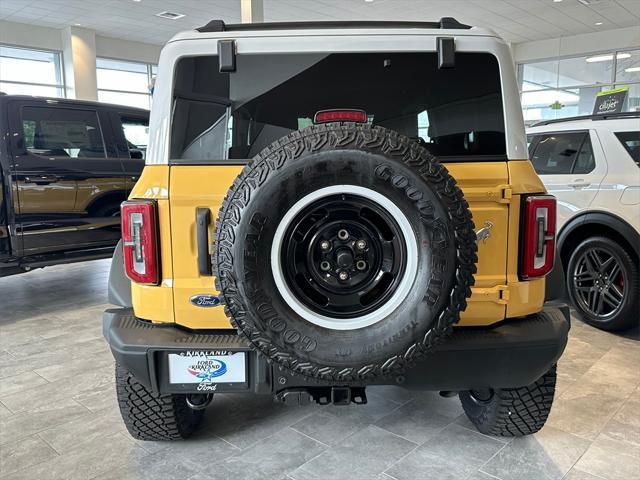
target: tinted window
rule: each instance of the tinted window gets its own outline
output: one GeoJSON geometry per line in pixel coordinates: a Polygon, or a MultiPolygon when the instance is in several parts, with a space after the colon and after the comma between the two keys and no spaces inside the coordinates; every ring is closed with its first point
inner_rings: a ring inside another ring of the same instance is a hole
{"type": "Polygon", "coordinates": [[[542,135],[538,136],[538,141],[532,156],[531,160],[535,169],[538,174],[570,174],[572,170],[587,134],[586,132],[578,132],[576,133],[557,133],[542,135]]]}
{"type": "Polygon", "coordinates": [[[320,53],[312,54],[239,55],[237,59],[237,72],[220,74],[216,56],[184,58],[178,63],[175,79],[171,158],[195,161],[251,158],[272,142],[291,132],[312,124],[314,116],[319,110],[336,109],[360,109],[368,113],[368,123],[389,128],[416,139],[438,156],[505,155],[503,108],[498,63],[493,55],[481,53],[456,53],[456,66],[452,69],[438,69],[436,53],[320,53]]]}
{"type": "Polygon", "coordinates": [[[105,149],[97,115],[94,111],[47,107],[22,107],[22,121],[25,147],[30,153],[48,157],[82,157],[105,158],[105,149]]]}
{"type": "Polygon", "coordinates": [[[125,139],[126,139],[130,158],[145,158],[149,135],[148,119],[133,117],[121,116],[121,122],[125,139]]]}
{"type": "Polygon", "coordinates": [[[640,131],[630,131],[626,132],[619,132],[615,133],[616,136],[630,155],[636,164],[640,167],[640,131]]]}
{"type": "Polygon", "coordinates": [[[582,146],[579,152],[574,165],[572,173],[577,174],[585,174],[591,172],[595,167],[595,161],[592,146],[589,135],[587,134],[584,139],[582,146]]]}

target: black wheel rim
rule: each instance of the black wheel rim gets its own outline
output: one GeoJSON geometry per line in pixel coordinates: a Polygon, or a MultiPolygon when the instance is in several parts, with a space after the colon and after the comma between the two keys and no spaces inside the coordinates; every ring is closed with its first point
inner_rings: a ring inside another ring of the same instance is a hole
{"type": "Polygon", "coordinates": [[[385,209],[370,199],[355,194],[340,194],[325,197],[315,201],[302,210],[294,217],[285,233],[281,251],[281,261],[284,279],[290,289],[300,302],[313,311],[326,317],[347,319],[359,317],[376,310],[392,296],[404,273],[407,255],[406,244],[399,225],[385,209]]]}
{"type": "Polygon", "coordinates": [[[581,309],[596,318],[605,319],[612,317],[621,309],[624,302],[625,290],[625,272],[618,260],[610,251],[596,247],[585,250],[577,260],[572,276],[572,283],[576,301],[581,309]]]}

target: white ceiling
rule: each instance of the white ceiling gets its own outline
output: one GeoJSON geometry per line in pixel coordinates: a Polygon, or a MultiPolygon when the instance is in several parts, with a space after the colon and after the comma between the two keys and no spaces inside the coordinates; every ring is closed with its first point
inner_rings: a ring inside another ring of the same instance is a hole
{"type": "MultiPolygon", "coordinates": [[[[264,0],[265,21],[334,20],[436,20],[444,16],[452,16],[464,23],[491,28],[503,36],[507,41],[515,43],[640,25],[640,0],[507,0],[264,0]]],[[[10,21],[56,28],[78,25],[94,30],[100,35],[156,44],[163,44],[177,32],[202,26],[212,19],[221,19],[228,23],[240,23],[240,0],[0,0],[0,19],[10,21]],[[179,20],[169,20],[153,15],[162,11],[169,11],[187,15],[179,20]]]]}

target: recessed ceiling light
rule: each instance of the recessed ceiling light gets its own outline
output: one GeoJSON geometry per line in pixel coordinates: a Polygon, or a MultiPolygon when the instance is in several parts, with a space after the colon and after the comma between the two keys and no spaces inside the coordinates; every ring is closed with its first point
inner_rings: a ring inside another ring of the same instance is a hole
{"type": "Polygon", "coordinates": [[[640,66],[638,67],[630,67],[625,69],[625,72],[629,73],[636,72],[640,72],[640,66]]]}
{"type": "MultiPolygon", "coordinates": [[[[559,3],[563,1],[564,0],[553,0],[554,3],[559,3]]],[[[136,0],[138,1],[140,0],[136,0]]]]}
{"type": "Polygon", "coordinates": [[[185,17],[185,14],[176,13],[174,12],[165,11],[157,13],[154,15],[163,18],[174,20],[185,17]]]}
{"type": "Polygon", "coordinates": [[[603,22],[596,22],[595,25],[598,26],[603,25],[603,22]]]}
{"type": "MultiPolygon", "coordinates": [[[[609,61],[613,60],[613,54],[609,54],[607,55],[602,55],[594,56],[586,58],[586,62],[591,63],[601,62],[605,61],[609,61]]],[[[619,60],[629,58],[631,57],[631,54],[627,53],[618,53],[616,57],[619,60]]]]}

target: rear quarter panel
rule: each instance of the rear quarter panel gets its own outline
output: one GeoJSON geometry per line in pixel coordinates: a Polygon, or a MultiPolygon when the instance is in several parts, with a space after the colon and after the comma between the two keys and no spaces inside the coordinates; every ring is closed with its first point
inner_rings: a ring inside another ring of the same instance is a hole
{"type": "MultiPolygon", "coordinates": [[[[242,169],[242,165],[214,166],[208,165],[184,166],[154,166],[145,168],[142,177],[132,192],[131,198],[155,198],[158,204],[161,252],[162,281],[159,286],[132,285],[132,295],[136,316],[158,322],[175,322],[192,329],[223,329],[232,328],[222,308],[202,308],[191,304],[190,297],[200,294],[216,294],[213,277],[198,272],[195,212],[198,207],[210,208],[213,220],[209,232],[209,238],[213,238],[213,226],[219,209],[230,185],[242,169]]],[[[478,257],[478,270],[468,307],[461,317],[460,326],[485,326],[512,317],[538,312],[544,300],[544,279],[522,282],[518,278],[519,257],[520,204],[521,194],[545,192],[529,161],[510,162],[471,162],[446,164],[462,189],[471,208],[477,229],[491,221],[491,238],[479,244],[478,257]],[[502,198],[505,186],[514,194],[509,198],[502,198]]]]}

